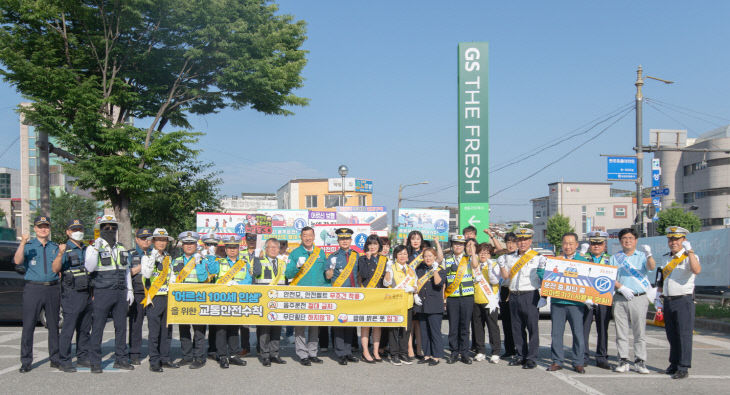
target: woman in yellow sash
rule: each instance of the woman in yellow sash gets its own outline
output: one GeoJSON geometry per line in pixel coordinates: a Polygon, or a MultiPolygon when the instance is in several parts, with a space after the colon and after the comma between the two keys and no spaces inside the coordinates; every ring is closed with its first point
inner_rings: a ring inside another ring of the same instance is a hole
{"type": "Polygon", "coordinates": [[[408,300],[407,327],[391,328],[389,332],[389,352],[391,356],[391,363],[395,365],[402,365],[400,363],[411,364],[412,360],[408,353],[409,343],[412,327],[412,319],[416,278],[416,273],[408,264],[408,252],[405,246],[400,245],[395,247],[393,254],[395,261],[392,265],[392,288],[404,289],[408,300]]]}
{"type": "MultiPolygon", "coordinates": [[[[387,258],[379,254],[382,247],[380,239],[377,235],[369,235],[365,242],[364,248],[365,254],[358,257],[358,283],[361,287],[370,288],[385,288],[383,281],[385,277],[385,269],[387,258]]],[[[362,348],[362,360],[366,363],[382,362],[379,351],[381,334],[381,327],[375,327],[361,327],[360,339],[362,348]],[[369,338],[372,331],[373,355],[372,357],[369,351],[369,338]]]]}
{"type": "Polygon", "coordinates": [[[487,243],[482,243],[476,248],[480,273],[476,274],[475,283],[474,305],[472,317],[472,332],[474,336],[476,351],[475,361],[482,361],[486,359],[485,335],[484,328],[486,324],[491,350],[491,354],[489,358],[490,363],[498,363],[501,346],[500,332],[498,322],[499,309],[498,311],[500,270],[495,260],[490,259],[495,248],[487,243]],[[486,286],[488,293],[486,293],[480,283],[482,279],[487,282],[486,286]]]}
{"type": "MultiPolygon", "coordinates": [[[[408,263],[414,270],[423,259],[423,251],[430,246],[429,242],[423,239],[423,235],[420,231],[414,230],[409,233],[406,242],[406,247],[408,251],[408,263]]],[[[421,335],[419,324],[419,321],[414,321],[411,339],[409,340],[408,351],[410,357],[416,356],[419,360],[423,360],[423,354],[420,335],[421,335]],[[416,352],[413,348],[413,339],[414,335],[416,339],[416,352]]]]}
{"type": "MultiPolygon", "coordinates": [[[[423,261],[416,267],[417,283],[417,295],[421,302],[414,307],[417,319],[420,323],[421,339],[425,359],[419,360],[418,365],[427,363],[430,367],[437,365],[444,354],[444,347],[441,329],[444,307],[443,287],[447,272],[439,266],[438,258],[443,262],[443,255],[432,248],[425,248],[423,255],[423,261]]],[[[441,252],[440,244],[435,242],[441,252]]]]}

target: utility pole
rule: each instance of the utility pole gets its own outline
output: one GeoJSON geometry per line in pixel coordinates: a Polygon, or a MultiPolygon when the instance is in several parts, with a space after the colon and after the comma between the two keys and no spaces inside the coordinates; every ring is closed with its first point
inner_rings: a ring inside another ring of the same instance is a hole
{"type": "Polygon", "coordinates": [[[37,143],[38,161],[37,173],[39,179],[40,201],[39,214],[45,216],[50,216],[50,196],[49,151],[48,134],[41,130],[39,130],[37,143]]]}

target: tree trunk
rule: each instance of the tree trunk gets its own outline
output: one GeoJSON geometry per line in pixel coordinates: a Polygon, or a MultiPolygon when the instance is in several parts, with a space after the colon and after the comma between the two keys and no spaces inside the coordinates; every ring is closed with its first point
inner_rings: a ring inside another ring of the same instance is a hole
{"type": "Polygon", "coordinates": [[[118,192],[111,200],[115,216],[119,224],[118,227],[118,241],[128,249],[134,248],[133,239],[133,231],[131,223],[131,218],[129,210],[130,198],[123,192],[118,192]]]}

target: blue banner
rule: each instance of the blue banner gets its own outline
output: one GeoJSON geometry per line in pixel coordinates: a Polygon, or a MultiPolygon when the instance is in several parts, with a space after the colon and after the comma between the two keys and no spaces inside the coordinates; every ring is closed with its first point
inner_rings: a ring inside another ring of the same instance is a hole
{"type": "Polygon", "coordinates": [[[631,181],[637,179],[637,158],[633,157],[607,157],[607,180],[624,181],[631,181]]]}

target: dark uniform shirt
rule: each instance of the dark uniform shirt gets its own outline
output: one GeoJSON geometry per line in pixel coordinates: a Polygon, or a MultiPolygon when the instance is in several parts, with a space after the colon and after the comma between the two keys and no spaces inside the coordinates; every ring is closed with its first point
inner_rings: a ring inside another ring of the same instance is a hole
{"type": "MultiPolygon", "coordinates": [[[[353,250],[349,249],[346,251],[340,248],[337,251],[328,256],[326,265],[325,266],[325,271],[328,270],[332,263],[336,264],[333,272],[333,276],[331,280],[332,284],[333,284],[343,270],[347,265],[351,253],[357,253],[353,250]]],[[[343,287],[356,287],[357,285],[355,280],[357,277],[358,267],[357,260],[350,274],[340,286],[343,287]]]]}
{"type": "Polygon", "coordinates": [[[25,244],[24,249],[24,258],[23,265],[26,269],[25,280],[43,282],[55,281],[59,279],[58,274],[52,271],[52,262],[58,254],[59,250],[58,245],[54,242],[49,240],[44,246],[36,237],[25,244]]]}
{"type": "MultiPolygon", "coordinates": [[[[442,313],[444,308],[443,288],[446,281],[446,270],[439,268],[438,273],[441,278],[441,282],[437,286],[433,276],[426,282],[418,294],[422,302],[422,306],[414,305],[414,313],[422,313],[429,314],[442,313]]],[[[426,274],[431,268],[423,262],[416,267],[416,274],[419,279],[426,274]]]]}
{"type": "MultiPolygon", "coordinates": [[[[151,253],[152,249],[143,250],[138,247],[135,247],[135,250],[130,253],[129,258],[129,263],[130,268],[138,267],[141,263],[141,258],[151,253]]],[[[133,289],[134,293],[144,293],[143,279],[141,271],[132,276],[132,281],[133,289]]]]}
{"type": "Polygon", "coordinates": [[[73,288],[82,291],[88,291],[89,279],[85,266],[85,252],[86,248],[85,244],[80,247],[70,240],[66,244],[66,249],[61,259],[62,284],[67,288],[73,288]],[[77,271],[76,276],[74,274],[72,271],[77,271]]]}
{"type": "MultiPolygon", "coordinates": [[[[366,255],[360,256],[357,261],[357,271],[359,280],[359,284],[363,287],[367,286],[371,279],[375,274],[380,256],[379,254],[374,254],[369,260],[366,255]]],[[[379,280],[375,286],[375,288],[386,288],[383,284],[383,280],[385,277],[385,270],[383,270],[379,280]]]]}

